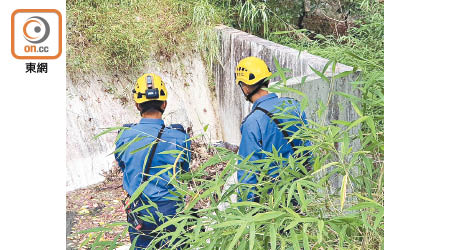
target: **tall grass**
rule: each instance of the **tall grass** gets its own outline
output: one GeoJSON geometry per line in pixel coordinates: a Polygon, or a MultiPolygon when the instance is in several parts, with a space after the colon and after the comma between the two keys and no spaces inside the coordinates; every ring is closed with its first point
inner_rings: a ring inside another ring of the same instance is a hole
{"type": "Polygon", "coordinates": [[[196,43],[196,48],[198,52],[202,55],[206,62],[208,70],[208,74],[211,79],[212,69],[213,63],[219,61],[219,40],[218,33],[214,29],[215,24],[219,22],[218,15],[214,6],[210,4],[208,0],[202,0],[197,2],[193,5],[193,9],[192,22],[194,27],[196,27],[197,36],[196,43]]]}
{"type": "Polygon", "coordinates": [[[145,0],[115,0],[111,1],[101,0],[69,0],[67,4],[67,69],[70,74],[84,73],[95,70],[111,72],[123,72],[127,73],[140,70],[151,54],[160,60],[170,58],[173,54],[177,53],[181,56],[190,51],[188,49],[195,40],[195,34],[192,29],[191,21],[192,9],[183,7],[183,1],[145,0]]]}

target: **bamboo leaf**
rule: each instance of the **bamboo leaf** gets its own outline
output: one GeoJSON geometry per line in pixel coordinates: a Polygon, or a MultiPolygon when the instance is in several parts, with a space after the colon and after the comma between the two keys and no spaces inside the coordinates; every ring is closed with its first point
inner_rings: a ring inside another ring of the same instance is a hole
{"type": "Polygon", "coordinates": [[[306,203],[305,194],[301,186],[301,183],[300,182],[296,182],[297,186],[297,191],[299,195],[300,199],[301,207],[301,209],[304,213],[306,210],[306,203]]]}
{"type": "Polygon", "coordinates": [[[256,230],[255,227],[255,223],[251,223],[250,225],[250,229],[249,244],[249,249],[252,250],[254,246],[255,242],[255,234],[256,230]]]}
{"type": "Polygon", "coordinates": [[[97,228],[92,228],[84,230],[79,231],[78,234],[83,234],[95,232],[103,232],[112,231],[112,228],[106,227],[95,227],[97,228]]]}
{"type": "Polygon", "coordinates": [[[280,242],[281,244],[280,248],[282,249],[280,250],[285,250],[286,248],[286,239],[283,237],[279,237],[280,242]]]}
{"type": "Polygon", "coordinates": [[[240,206],[249,207],[258,207],[263,208],[270,209],[269,207],[262,204],[256,203],[257,202],[245,201],[241,201],[243,202],[233,203],[229,206],[234,207],[242,207],[240,206]]]}
{"type": "Polygon", "coordinates": [[[204,134],[199,134],[186,140],[184,141],[186,142],[196,140],[198,138],[202,137],[203,135],[204,134]]]}
{"type": "Polygon", "coordinates": [[[362,117],[361,117],[358,119],[352,122],[349,126],[349,127],[346,128],[346,131],[348,131],[352,128],[358,125],[369,118],[368,116],[364,116],[362,117]]]}
{"type": "Polygon", "coordinates": [[[168,151],[164,151],[157,154],[168,154],[177,155],[181,152],[183,151],[180,150],[166,150],[168,151]]]}
{"type": "Polygon", "coordinates": [[[252,221],[255,222],[267,221],[268,220],[274,219],[281,216],[285,214],[285,213],[277,211],[270,211],[272,212],[260,213],[252,217],[252,221]]]}
{"type": "Polygon", "coordinates": [[[273,59],[277,70],[277,73],[278,71],[280,76],[282,80],[285,86],[287,82],[287,81],[284,71],[282,70],[280,65],[278,61],[274,56],[273,59]]]}
{"type": "Polygon", "coordinates": [[[358,193],[354,193],[357,197],[363,200],[365,200],[373,203],[379,205],[377,206],[384,207],[375,201],[369,198],[363,196],[358,193]]]}
{"type": "Polygon", "coordinates": [[[353,71],[346,71],[342,72],[337,75],[332,78],[335,79],[343,78],[355,72],[353,71]]]}
{"type": "Polygon", "coordinates": [[[245,224],[242,224],[238,230],[237,230],[235,235],[233,239],[230,244],[229,244],[227,249],[230,250],[234,249],[233,248],[236,244],[239,239],[242,235],[247,226],[247,223],[243,223],[245,224]]]}
{"type": "Polygon", "coordinates": [[[291,240],[295,250],[300,249],[301,249],[297,236],[297,234],[296,234],[294,229],[291,229],[290,232],[291,240]]]}
{"type": "Polygon", "coordinates": [[[376,130],[373,118],[371,117],[369,117],[366,121],[366,123],[369,127],[374,138],[376,137],[376,130]]]}
{"type": "Polygon", "coordinates": [[[138,148],[139,149],[136,149],[130,152],[130,154],[134,154],[140,151],[153,146],[155,142],[151,142],[153,143],[148,144],[138,148]]]}
{"type": "Polygon", "coordinates": [[[331,162],[323,166],[319,169],[313,172],[312,175],[318,174],[317,173],[327,169],[327,168],[340,164],[337,162],[331,162]]]}
{"type": "Polygon", "coordinates": [[[369,174],[369,177],[372,178],[373,176],[373,164],[372,160],[363,155],[362,158],[365,166],[369,174]]]}
{"type": "Polygon", "coordinates": [[[363,113],[362,112],[353,101],[351,101],[351,105],[352,105],[356,113],[361,117],[363,117],[363,113]]]}
{"type": "Polygon", "coordinates": [[[187,215],[183,216],[181,216],[172,218],[167,221],[159,226],[155,229],[154,230],[155,232],[160,231],[167,227],[171,225],[174,225],[183,220],[189,219],[191,218],[195,218],[195,217],[187,215]]]}
{"type": "MultiPolygon", "coordinates": [[[[292,217],[297,218],[295,219],[301,218],[299,214],[293,211],[291,208],[287,207],[283,207],[288,213],[292,215],[292,217]]],[[[291,185],[294,186],[295,188],[295,185],[291,185]]]]}
{"type": "Polygon", "coordinates": [[[299,84],[304,84],[305,83],[308,76],[303,76],[301,80],[301,83],[299,84]]]}
{"type": "Polygon", "coordinates": [[[331,60],[329,60],[325,65],[323,68],[321,73],[324,74],[325,74],[325,73],[329,66],[333,61],[331,60]]]}
{"type": "Polygon", "coordinates": [[[99,138],[99,137],[103,135],[119,129],[121,130],[130,129],[127,127],[117,126],[119,127],[114,127],[108,128],[104,130],[100,133],[96,135],[92,138],[97,139],[99,138]]]}
{"type": "Polygon", "coordinates": [[[303,246],[304,250],[308,250],[310,249],[308,236],[307,233],[307,229],[309,225],[310,224],[306,223],[303,226],[303,231],[302,229],[303,237],[303,246]]]}
{"type": "Polygon", "coordinates": [[[286,206],[290,206],[289,205],[291,202],[292,197],[295,190],[296,185],[295,187],[295,185],[291,185],[290,189],[289,189],[287,198],[286,202],[286,206]]]}
{"type": "Polygon", "coordinates": [[[217,224],[215,224],[211,225],[211,228],[215,229],[220,228],[233,226],[238,225],[243,221],[241,220],[230,220],[232,221],[227,221],[217,224]]]}
{"type": "Polygon", "coordinates": [[[334,93],[338,95],[343,96],[343,97],[348,99],[351,100],[359,102],[361,101],[361,98],[358,97],[353,95],[348,94],[343,92],[335,91],[334,93]]]}
{"type": "Polygon", "coordinates": [[[269,227],[270,233],[270,238],[271,250],[276,250],[276,231],[275,226],[272,222],[272,225],[271,223],[269,227]]]}
{"type": "Polygon", "coordinates": [[[324,222],[323,220],[319,220],[318,223],[318,233],[317,235],[318,243],[321,243],[323,239],[323,232],[324,226],[324,222]]]}
{"type": "Polygon", "coordinates": [[[293,228],[298,225],[301,221],[298,219],[296,219],[292,221],[289,225],[284,228],[284,230],[289,230],[293,228]]]}
{"type": "Polygon", "coordinates": [[[347,181],[348,177],[348,173],[343,177],[342,182],[340,198],[340,201],[341,211],[343,210],[344,204],[346,197],[347,181]]]}
{"type": "Polygon", "coordinates": [[[337,61],[335,60],[333,60],[332,71],[332,76],[334,76],[336,71],[337,61]]]}
{"type": "Polygon", "coordinates": [[[119,153],[125,151],[128,147],[137,142],[145,138],[143,137],[137,136],[134,138],[129,142],[124,144],[115,150],[113,153],[119,153]]]}
{"type": "Polygon", "coordinates": [[[147,186],[152,179],[150,179],[146,181],[140,185],[132,195],[128,203],[126,208],[138,198],[143,191],[147,186]]]}
{"type": "Polygon", "coordinates": [[[379,213],[376,216],[376,220],[375,218],[373,229],[376,230],[379,226],[381,222],[384,217],[384,208],[381,208],[379,213]]]}
{"type": "Polygon", "coordinates": [[[381,207],[382,208],[379,204],[372,202],[361,202],[347,209],[348,210],[361,210],[365,208],[375,208],[377,209],[381,207]]]}
{"type": "Polygon", "coordinates": [[[324,74],[319,71],[315,69],[310,65],[309,66],[314,73],[315,73],[322,79],[328,83],[330,83],[330,81],[324,74]]]}

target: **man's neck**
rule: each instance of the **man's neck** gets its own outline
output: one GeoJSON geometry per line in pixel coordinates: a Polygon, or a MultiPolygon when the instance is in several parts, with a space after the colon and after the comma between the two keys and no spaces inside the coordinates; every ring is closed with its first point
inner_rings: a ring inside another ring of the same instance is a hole
{"type": "Polygon", "coordinates": [[[162,119],[162,113],[157,111],[155,112],[147,112],[143,114],[142,113],[142,118],[158,119],[162,119]]]}
{"type": "Polygon", "coordinates": [[[261,89],[258,92],[253,95],[250,99],[251,103],[254,103],[256,101],[260,98],[269,94],[269,92],[265,90],[261,89]]]}

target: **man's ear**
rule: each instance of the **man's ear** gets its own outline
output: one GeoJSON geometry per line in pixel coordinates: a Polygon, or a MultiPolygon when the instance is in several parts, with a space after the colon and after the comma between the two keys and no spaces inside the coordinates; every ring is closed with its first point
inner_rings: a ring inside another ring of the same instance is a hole
{"type": "Polygon", "coordinates": [[[135,103],[136,107],[138,110],[138,111],[142,111],[142,110],[139,104],[137,103],[135,103]]]}
{"type": "Polygon", "coordinates": [[[246,84],[242,84],[242,87],[246,95],[248,95],[250,92],[249,88],[246,84]]]}
{"type": "Polygon", "coordinates": [[[164,101],[161,107],[164,111],[165,110],[167,106],[167,101],[164,101]]]}

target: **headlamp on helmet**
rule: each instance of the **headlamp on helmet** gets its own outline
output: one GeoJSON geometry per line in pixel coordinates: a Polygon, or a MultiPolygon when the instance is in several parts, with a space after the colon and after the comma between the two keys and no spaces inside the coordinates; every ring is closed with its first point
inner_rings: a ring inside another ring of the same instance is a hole
{"type": "Polygon", "coordinates": [[[153,88],[153,77],[150,75],[148,75],[146,79],[147,81],[147,87],[146,94],[146,98],[151,99],[159,98],[159,90],[153,88]]]}

